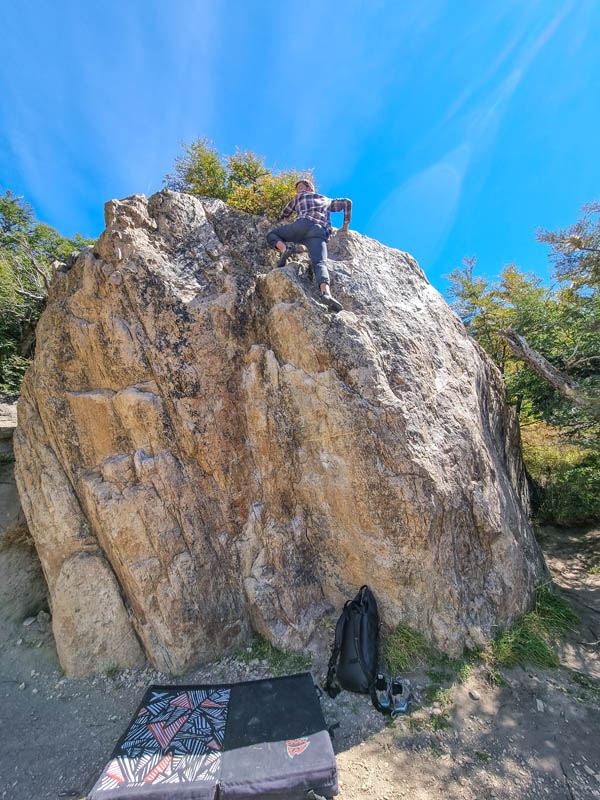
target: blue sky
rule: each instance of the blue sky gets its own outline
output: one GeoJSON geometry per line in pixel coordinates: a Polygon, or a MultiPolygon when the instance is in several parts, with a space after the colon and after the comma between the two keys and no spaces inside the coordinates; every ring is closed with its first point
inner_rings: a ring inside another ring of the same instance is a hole
{"type": "Polygon", "coordinates": [[[548,278],[546,247],[535,242],[535,227],[553,228],[575,222],[580,205],[600,197],[600,4],[595,0],[411,0],[282,3],[259,0],[87,0],[8,0],[0,5],[0,187],[25,196],[39,217],[67,235],[77,232],[96,237],[103,229],[103,204],[108,198],[158,191],[184,141],[208,135],[222,152],[232,152],[236,145],[265,155],[270,166],[312,168],[323,193],[354,199],[353,228],[415,255],[436,288],[445,291],[444,277],[467,256],[477,255],[480,273],[492,278],[510,261],[548,278]]]}

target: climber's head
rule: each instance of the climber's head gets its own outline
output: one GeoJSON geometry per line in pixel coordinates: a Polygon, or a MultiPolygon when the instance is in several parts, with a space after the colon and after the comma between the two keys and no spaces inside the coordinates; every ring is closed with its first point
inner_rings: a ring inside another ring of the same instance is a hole
{"type": "Polygon", "coordinates": [[[295,185],[296,190],[297,194],[308,191],[312,192],[314,189],[313,184],[306,180],[302,179],[297,181],[295,185]]]}

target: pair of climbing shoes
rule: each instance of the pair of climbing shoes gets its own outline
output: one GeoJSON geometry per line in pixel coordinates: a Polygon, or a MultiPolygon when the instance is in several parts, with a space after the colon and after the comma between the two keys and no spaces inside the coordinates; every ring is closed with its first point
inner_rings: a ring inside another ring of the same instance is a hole
{"type": "Polygon", "coordinates": [[[398,676],[392,679],[380,672],[376,677],[373,685],[372,696],[373,703],[378,710],[385,714],[389,714],[393,719],[400,714],[406,712],[411,698],[411,692],[409,683],[398,676]]]}

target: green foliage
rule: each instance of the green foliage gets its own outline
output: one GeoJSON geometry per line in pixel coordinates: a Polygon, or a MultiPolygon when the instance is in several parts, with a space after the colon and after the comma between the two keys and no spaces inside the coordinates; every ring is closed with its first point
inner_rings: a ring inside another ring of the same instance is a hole
{"type": "Polygon", "coordinates": [[[492,668],[533,665],[540,667],[559,667],[558,657],[550,644],[552,640],[565,634],[569,627],[577,623],[578,619],[567,602],[548,584],[541,584],[536,591],[536,605],[532,611],[519,617],[510,629],[499,634],[484,654],[484,658],[492,668]]]}
{"type": "Polygon", "coordinates": [[[5,356],[0,354],[0,395],[11,398],[18,394],[24,376],[27,369],[31,362],[31,358],[24,358],[20,356],[12,350],[12,346],[17,344],[8,339],[0,339],[0,353],[4,350],[5,356]]]}
{"type": "Polygon", "coordinates": [[[522,444],[524,461],[535,488],[532,498],[536,517],[540,523],[553,522],[560,524],[582,524],[600,519],[600,453],[564,441],[556,431],[543,423],[522,428],[522,444]]]}
{"type": "MultiPolygon", "coordinates": [[[[479,656],[479,652],[472,658],[466,657],[466,660],[460,663],[456,671],[455,676],[458,683],[463,684],[469,680],[474,664],[479,656]]],[[[469,655],[473,655],[473,651],[469,654],[469,655]]]]}
{"type": "Polygon", "coordinates": [[[538,632],[535,618],[525,616],[515,626],[498,637],[491,645],[492,660],[497,666],[512,667],[529,664],[536,666],[554,668],[559,666],[558,657],[552,648],[538,632]]]}
{"type": "Polygon", "coordinates": [[[457,681],[464,684],[468,678],[474,664],[478,662],[480,655],[479,651],[465,649],[462,658],[455,659],[441,652],[428,642],[423,635],[403,624],[399,624],[394,631],[382,641],[382,656],[391,674],[400,674],[420,666],[430,666],[426,673],[434,683],[452,682],[457,681]]]}
{"type": "Polygon", "coordinates": [[[540,281],[533,276],[527,276],[520,273],[513,264],[504,269],[498,282],[487,281],[473,274],[476,266],[476,258],[463,259],[463,268],[454,270],[448,277],[450,284],[447,295],[451,300],[451,305],[461,318],[468,331],[486,351],[504,374],[513,361],[507,344],[498,333],[508,327],[515,327],[516,316],[525,317],[521,310],[520,305],[531,308],[535,299],[541,300],[543,291],[540,287],[540,281]]]}
{"type": "MultiPolygon", "coordinates": [[[[431,715],[428,722],[429,726],[433,732],[447,730],[451,727],[451,721],[449,713],[444,713],[439,715],[431,715]]],[[[438,755],[444,755],[447,751],[436,745],[435,747],[439,749],[438,755]]]]}
{"type": "Polygon", "coordinates": [[[538,233],[538,240],[549,243],[555,267],[554,278],[557,284],[545,288],[537,276],[520,272],[514,265],[506,266],[496,281],[485,281],[473,274],[477,263],[474,258],[464,260],[463,267],[455,270],[448,276],[450,283],[448,295],[469,332],[489,354],[505,376],[509,401],[517,404],[522,420],[541,419],[564,430],[566,435],[596,449],[600,449],[600,425],[593,409],[574,405],[512,355],[500,332],[513,327],[537,351],[559,370],[577,383],[582,393],[594,399],[600,392],[600,293],[599,289],[600,239],[600,204],[592,204],[583,208],[583,215],[576,225],[563,231],[538,233]]]}
{"type": "Polygon", "coordinates": [[[483,650],[465,650],[461,659],[453,659],[434,648],[423,636],[404,625],[400,625],[383,643],[382,652],[388,671],[392,674],[404,673],[416,667],[429,666],[426,673],[432,682],[422,693],[426,704],[438,703],[443,709],[452,703],[452,685],[467,682],[475,664],[484,664],[489,682],[494,685],[503,685],[500,668],[529,665],[553,668],[559,666],[558,658],[552,647],[553,641],[565,635],[568,630],[578,622],[578,618],[567,602],[549,583],[537,586],[535,606],[532,611],[519,617],[509,630],[503,631],[483,650]],[[444,688],[441,683],[451,684],[444,688]]]}
{"type": "Polygon", "coordinates": [[[424,699],[429,704],[438,703],[441,707],[445,707],[451,704],[452,700],[451,695],[451,689],[447,688],[443,688],[438,685],[433,684],[426,687],[424,691],[424,699]]]}
{"type": "Polygon", "coordinates": [[[578,624],[578,618],[568,602],[552,587],[551,583],[543,583],[536,588],[536,603],[534,611],[543,627],[545,634],[550,637],[560,637],[565,635],[572,626],[578,624]]]}
{"type": "Polygon", "coordinates": [[[571,285],[554,288],[544,287],[535,275],[522,273],[513,265],[506,266],[497,281],[486,281],[473,275],[475,259],[466,259],[462,269],[455,270],[449,275],[450,285],[448,292],[452,305],[463,321],[468,331],[488,353],[505,377],[509,402],[516,404],[522,420],[543,419],[551,424],[565,428],[582,441],[594,443],[600,441],[600,427],[596,419],[585,410],[575,406],[512,355],[506,342],[499,333],[512,327],[551,363],[578,383],[582,389],[592,394],[600,387],[600,292],[576,292],[571,285]]]}
{"type": "Polygon", "coordinates": [[[452,679],[452,673],[444,670],[435,669],[431,669],[426,671],[427,676],[432,682],[436,683],[440,683],[448,681],[452,679]]]}
{"type": "Polygon", "coordinates": [[[14,463],[15,459],[13,451],[0,453],[0,466],[3,466],[14,463]]]}
{"type": "Polygon", "coordinates": [[[0,394],[7,395],[18,393],[22,378],[29,363],[33,345],[35,325],[43,308],[52,274],[52,261],[63,261],[72,252],[92,243],[78,235],[71,239],[63,237],[52,227],[37,221],[30,206],[22,199],[7,191],[0,195],[0,394]]]}
{"type": "Polygon", "coordinates": [[[298,171],[294,169],[279,171],[268,168],[263,157],[250,151],[237,149],[233,155],[221,155],[208,138],[198,138],[190,144],[183,144],[184,155],[175,158],[175,172],[165,177],[166,186],[175,191],[221,199],[237,209],[250,213],[277,218],[283,206],[295,195],[295,183],[304,177],[313,183],[312,170],[298,171]]]}
{"type": "Polygon", "coordinates": [[[527,426],[543,421],[558,431],[564,442],[576,443],[589,451],[567,451],[567,457],[557,457],[554,447],[526,445],[524,454],[527,468],[537,484],[536,500],[540,520],[567,524],[600,519],[600,464],[596,456],[600,448],[600,202],[582,208],[582,215],[574,226],[554,232],[538,231],[538,240],[548,243],[554,267],[554,286],[545,287],[535,274],[521,272],[513,265],[506,266],[497,280],[487,281],[475,275],[476,258],[465,259],[462,267],[450,273],[449,299],[470,333],[494,360],[504,376],[508,401],[517,407],[524,436],[527,426]],[[577,395],[586,402],[574,404],[512,354],[500,332],[510,328],[525,338],[530,346],[577,386],[577,395]]]}
{"type": "Polygon", "coordinates": [[[292,653],[279,650],[260,634],[256,634],[250,646],[241,651],[237,655],[238,660],[247,664],[255,660],[267,662],[274,676],[294,673],[308,670],[312,662],[312,657],[310,653],[292,653]]]}
{"type": "Polygon", "coordinates": [[[190,144],[183,144],[184,155],[177,157],[175,161],[175,173],[164,178],[168,188],[182,192],[226,200],[228,192],[227,177],[227,172],[220,155],[209,140],[204,138],[195,140],[190,144]]]}
{"type": "Polygon", "coordinates": [[[600,701],[600,681],[593,677],[580,672],[576,670],[570,670],[570,675],[573,681],[585,690],[591,697],[596,702],[600,701]]]}

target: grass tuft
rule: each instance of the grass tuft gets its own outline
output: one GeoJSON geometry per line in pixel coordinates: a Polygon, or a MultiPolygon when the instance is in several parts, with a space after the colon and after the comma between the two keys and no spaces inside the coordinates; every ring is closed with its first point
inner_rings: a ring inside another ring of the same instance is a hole
{"type": "Polygon", "coordinates": [[[403,624],[399,624],[395,630],[386,639],[383,645],[383,654],[392,674],[396,675],[407,671],[417,666],[423,666],[434,661],[436,652],[423,635],[403,624]]]}
{"type": "Polygon", "coordinates": [[[452,703],[451,694],[451,689],[445,689],[436,685],[430,685],[424,688],[424,699],[429,704],[437,703],[442,707],[446,707],[452,703]]]}
{"type": "MultiPolygon", "coordinates": [[[[426,706],[437,702],[442,709],[452,705],[452,686],[458,683],[467,683],[475,664],[483,664],[488,682],[493,686],[500,686],[504,684],[500,668],[529,665],[554,668],[559,666],[559,659],[552,647],[553,641],[562,636],[579,621],[569,604],[549,583],[537,586],[535,607],[532,611],[519,617],[510,629],[501,632],[485,650],[465,650],[461,659],[453,659],[434,648],[423,635],[402,624],[382,642],[382,654],[389,672],[394,675],[400,674],[419,667],[424,667],[431,684],[423,689],[423,701],[426,706]],[[441,684],[451,684],[445,687],[441,684]]],[[[409,726],[415,730],[426,723],[409,720],[409,726]]],[[[585,689],[593,695],[599,690],[585,684],[585,689]]]]}
{"type": "Polygon", "coordinates": [[[417,717],[411,717],[413,716],[407,718],[407,723],[410,731],[414,733],[421,731],[425,727],[426,723],[424,719],[417,717]]]}
{"type": "Polygon", "coordinates": [[[536,605],[533,613],[537,614],[545,630],[552,636],[563,636],[571,626],[577,624],[579,620],[569,603],[552,587],[551,583],[539,584],[536,590],[536,605]]]}
{"type": "Polygon", "coordinates": [[[566,600],[555,591],[550,584],[546,583],[536,587],[536,607],[530,612],[519,617],[510,629],[501,633],[491,644],[484,656],[488,666],[499,667],[509,667],[529,665],[554,668],[559,666],[559,660],[551,645],[551,640],[564,635],[571,626],[579,620],[566,600]]]}
{"type": "Polygon", "coordinates": [[[592,698],[597,701],[600,701],[600,680],[594,678],[578,671],[574,670],[570,670],[570,674],[573,681],[591,694],[592,698]]]}
{"type": "Polygon", "coordinates": [[[116,665],[111,665],[106,669],[105,674],[107,678],[112,679],[116,678],[120,671],[119,667],[116,665]]]}
{"type": "Polygon", "coordinates": [[[491,645],[492,658],[496,665],[510,668],[519,665],[523,666],[529,664],[536,666],[554,668],[559,666],[559,661],[557,655],[547,642],[531,628],[526,616],[515,624],[512,629],[501,634],[491,645]]]}
{"type": "Polygon", "coordinates": [[[453,676],[451,672],[444,670],[435,669],[431,669],[426,671],[428,678],[434,683],[442,683],[447,682],[452,680],[453,676]]]}
{"type": "Polygon", "coordinates": [[[447,713],[439,715],[431,715],[428,723],[430,728],[434,731],[443,731],[449,729],[451,725],[450,715],[447,713]]]}
{"type": "Polygon", "coordinates": [[[312,663],[312,655],[308,653],[294,653],[283,651],[277,648],[261,635],[256,633],[250,646],[241,651],[237,655],[238,661],[248,664],[253,660],[266,661],[274,676],[279,676],[309,670],[312,663]]]}
{"type": "Polygon", "coordinates": [[[465,661],[461,664],[456,673],[456,679],[458,683],[463,684],[467,682],[471,674],[473,668],[474,662],[465,661]]]}

